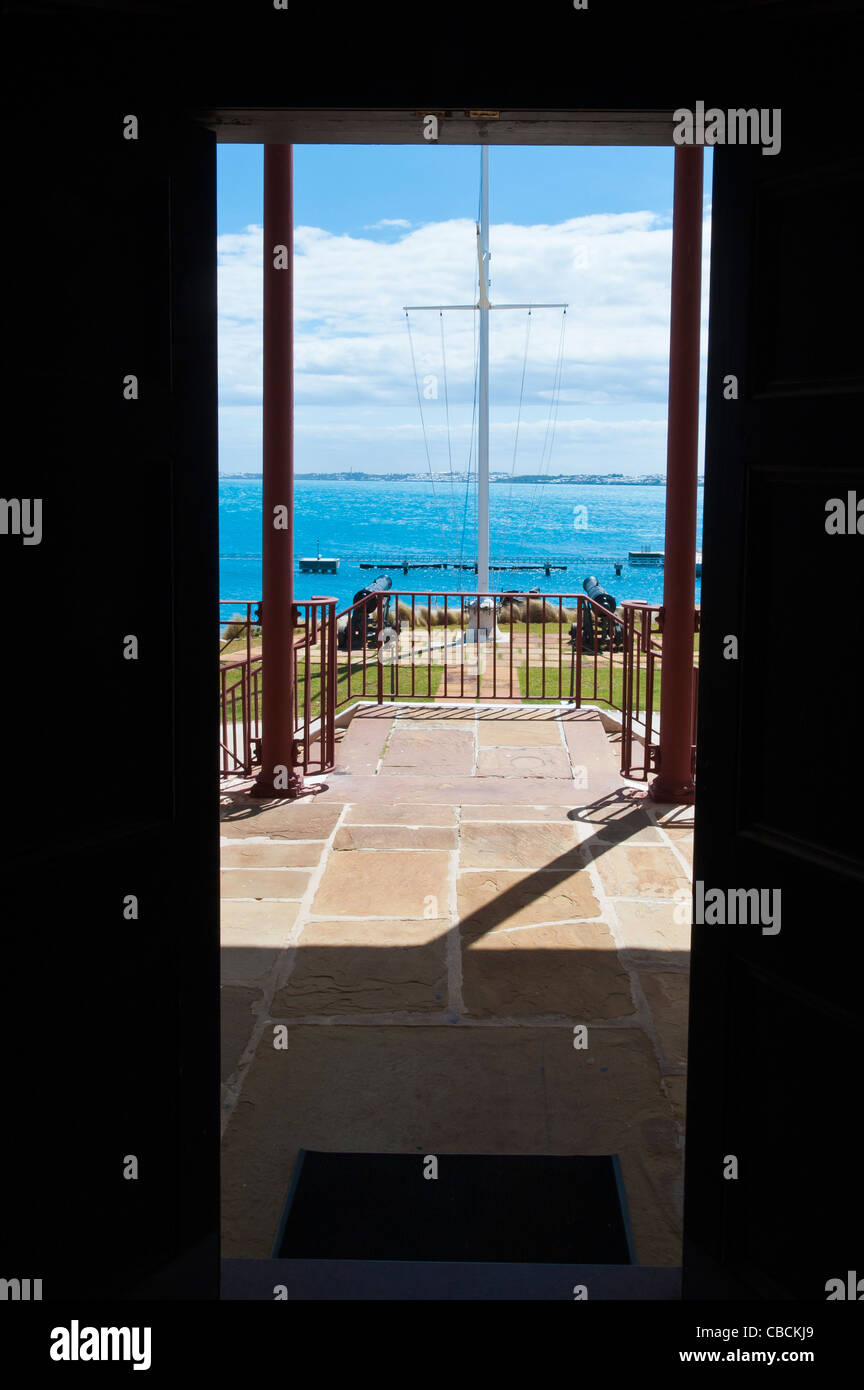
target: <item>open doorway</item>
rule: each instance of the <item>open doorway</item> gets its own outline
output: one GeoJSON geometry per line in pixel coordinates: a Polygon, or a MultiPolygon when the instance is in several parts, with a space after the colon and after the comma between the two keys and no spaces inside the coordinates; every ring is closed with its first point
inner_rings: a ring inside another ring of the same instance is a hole
{"type": "MultiPolygon", "coordinates": [[[[449,658],[423,660],[427,687],[396,685],[383,704],[354,689],[350,657],[334,776],[311,775],[318,794],[293,806],[249,805],[241,777],[227,779],[223,813],[225,1144],[225,1255],[237,1258],[270,1255],[300,1149],[430,1156],[469,1153],[620,1155],[635,1263],[676,1269],[680,1255],[692,810],[639,804],[621,770],[614,642],[598,683],[598,662],[568,691],[564,643],[574,623],[564,580],[539,568],[506,634],[509,683],[499,676],[497,641],[477,690],[447,682],[449,658]]],[[[497,442],[490,511],[499,558],[557,560],[621,599],[660,603],[663,570],[641,559],[662,556],[673,149],[501,148],[493,152],[513,203],[500,217],[504,299],[551,301],[564,268],[576,347],[567,377],[528,308],[498,344],[497,442]],[[658,209],[608,206],[616,156],[621,201],[642,158],[667,199],[658,209]],[[601,202],[555,220],[572,187],[584,190],[604,169],[601,202]],[[536,214],[523,225],[533,156],[543,155],[547,179],[536,214]],[[536,465],[519,455],[519,435],[540,445],[536,465]],[[562,463],[548,449],[551,397],[562,463]],[[541,270],[536,295],[515,287],[541,270]]],[[[473,303],[476,266],[472,217],[434,219],[380,196],[365,213],[328,209],[333,226],[308,226],[299,210],[302,304],[295,316],[308,394],[298,391],[297,554],[339,560],[338,579],[297,574],[296,597],[310,601],[324,582],[350,606],[365,565],[397,534],[413,586],[394,595],[416,628],[416,604],[441,593],[440,563],[470,548],[476,365],[469,324],[452,332],[439,311],[429,343],[405,333],[401,308],[427,283],[431,302],[473,303]],[[338,392],[321,395],[322,353],[338,392]],[[388,440],[389,456],[366,459],[373,439],[388,440]]],[[[232,346],[226,440],[223,514],[228,528],[260,525],[260,481],[239,464],[255,456],[254,434],[241,444],[242,350],[250,344],[241,299],[262,240],[255,226],[224,233],[223,299],[232,346]]],[[[316,157],[415,164],[448,155],[464,177],[477,150],[299,147],[295,198],[316,157]]],[[[237,600],[255,600],[255,560],[239,543],[222,546],[237,600]]],[[[501,590],[518,594],[516,574],[501,566],[501,590]]],[[[366,206],[375,180],[361,181],[366,206]]]]}

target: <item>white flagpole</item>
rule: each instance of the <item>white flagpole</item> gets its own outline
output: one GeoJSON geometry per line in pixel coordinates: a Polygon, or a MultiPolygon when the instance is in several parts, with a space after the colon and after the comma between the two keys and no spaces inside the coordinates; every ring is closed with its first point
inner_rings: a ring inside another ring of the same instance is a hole
{"type": "Polygon", "coordinates": [[[476,629],[482,627],[479,603],[491,593],[490,583],[489,466],[489,378],[490,360],[489,313],[491,308],[502,309],[567,308],[566,304],[535,303],[491,305],[489,298],[489,146],[481,146],[480,222],[477,226],[477,247],[479,274],[479,299],[477,305],[403,305],[405,313],[414,310],[465,310],[479,312],[478,415],[478,476],[477,573],[478,611],[474,621],[476,629]]]}

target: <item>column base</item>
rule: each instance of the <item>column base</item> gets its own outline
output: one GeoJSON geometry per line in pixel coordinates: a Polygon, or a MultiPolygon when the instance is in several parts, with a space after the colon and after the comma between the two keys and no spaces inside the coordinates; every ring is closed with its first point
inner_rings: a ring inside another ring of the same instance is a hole
{"type": "Polygon", "coordinates": [[[646,792],[647,799],[657,803],[666,804],[672,804],[693,805],[695,801],[695,782],[691,779],[684,781],[665,781],[661,772],[650,784],[646,792]]]}
{"type": "Polygon", "coordinates": [[[253,785],[246,794],[251,797],[266,799],[283,799],[292,800],[297,798],[304,792],[304,782],[302,774],[295,769],[289,772],[287,778],[281,777],[277,786],[271,773],[260,773],[253,785]]]}

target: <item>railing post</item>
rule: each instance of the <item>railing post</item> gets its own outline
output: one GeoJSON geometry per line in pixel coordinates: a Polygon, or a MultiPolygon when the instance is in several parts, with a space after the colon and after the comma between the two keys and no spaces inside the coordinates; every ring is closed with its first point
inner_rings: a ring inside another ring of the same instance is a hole
{"type": "MultiPolygon", "coordinates": [[[[621,769],[622,775],[633,777],[633,730],[634,718],[639,704],[638,661],[640,650],[646,647],[646,664],[650,662],[650,635],[646,646],[645,637],[645,621],[648,614],[650,627],[650,609],[643,600],[628,600],[621,603],[625,614],[624,670],[623,676],[622,763],[621,769]],[[637,615],[641,620],[641,633],[637,628],[637,615]]],[[[645,761],[642,780],[647,780],[650,739],[650,730],[647,730],[645,745],[645,761]]]]}
{"type": "Polygon", "coordinates": [[[252,748],[251,729],[252,725],[251,704],[252,681],[251,676],[251,649],[252,603],[246,602],[246,661],[244,669],[242,686],[243,714],[243,742],[244,750],[243,765],[244,775],[250,775],[252,768],[252,748]]]}
{"type": "MultiPolygon", "coordinates": [[[[378,670],[377,681],[377,704],[382,705],[384,700],[383,655],[382,641],[383,637],[383,594],[377,593],[377,666],[378,670]]],[[[368,611],[365,600],[363,605],[364,623],[364,642],[368,642],[367,629],[367,616],[368,611]]]]}
{"type": "Polygon", "coordinates": [[[623,601],[622,606],[624,613],[624,632],[622,684],[623,701],[622,722],[621,775],[631,776],[632,754],[633,691],[633,653],[634,611],[629,601],[623,601]]]}
{"type": "MultiPolygon", "coordinates": [[[[328,731],[328,751],[327,770],[335,765],[335,715],[338,697],[338,675],[336,598],[328,599],[328,622],[329,626],[328,645],[328,675],[330,687],[330,695],[327,727],[328,731]]],[[[349,694],[350,692],[350,671],[349,673],[349,694]]]]}
{"type": "MultiPolygon", "coordinates": [[[[312,624],[312,641],[320,638],[319,699],[320,705],[319,720],[320,768],[322,773],[332,767],[335,759],[335,714],[337,691],[336,598],[331,596],[314,596],[310,601],[313,613],[312,624]],[[318,624],[316,605],[321,605],[321,618],[318,624]]],[[[311,665],[309,649],[307,651],[307,689],[309,684],[308,675],[311,665]]],[[[308,760],[308,726],[305,735],[308,760]]]]}
{"type": "Polygon", "coordinates": [[[699,378],[700,365],[703,147],[678,147],[674,156],[673,228],[664,577],[664,611],[658,775],[649,786],[648,795],[656,802],[692,804],[695,796],[691,746],[696,531],[698,468],[699,378]]]}
{"type": "Polygon", "coordinates": [[[581,708],[582,690],[582,646],[583,624],[583,596],[577,596],[577,621],[575,673],[575,708],[581,708]]]}

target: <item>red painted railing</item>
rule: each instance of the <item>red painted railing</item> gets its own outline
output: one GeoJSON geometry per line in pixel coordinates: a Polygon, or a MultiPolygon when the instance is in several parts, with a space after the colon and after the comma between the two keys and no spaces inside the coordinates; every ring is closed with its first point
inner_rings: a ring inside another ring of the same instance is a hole
{"type": "MultiPolygon", "coordinates": [[[[625,601],[614,614],[583,594],[477,594],[391,590],[368,597],[336,616],[334,601],[313,600],[296,604],[294,715],[303,773],[327,772],[334,764],[336,714],[356,702],[434,701],[552,703],[578,708],[588,703],[620,712],[621,718],[621,771],[626,776],[645,781],[657,766],[659,674],[662,657],[662,607],[625,601]]],[[[223,774],[249,775],[256,761],[262,711],[262,655],[258,605],[223,603],[220,707],[223,774]],[[233,628],[224,624],[236,615],[233,628]]],[[[692,739],[695,760],[695,693],[697,669],[694,663],[694,707],[692,739]]]]}
{"type": "Polygon", "coordinates": [[[219,653],[220,697],[220,750],[222,775],[249,775],[255,762],[255,743],[260,735],[261,703],[261,644],[260,627],[254,623],[254,612],[259,606],[250,602],[220,601],[220,644],[219,653]]]}
{"type": "MultiPolygon", "coordinates": [[[[263,670],[263,627],[260,603],[220,601],[220,747],[222,776],[249,776],[260,761],[259,750],[264,699],[263,670]]],[[[333,767],[335,747],[335,715],[337,692],[336,628],[335,600],[314,599],[295,604],[294,655],[294,725],[300,756],[299,768],[304,774],[324,772],[333,767]]]]}

